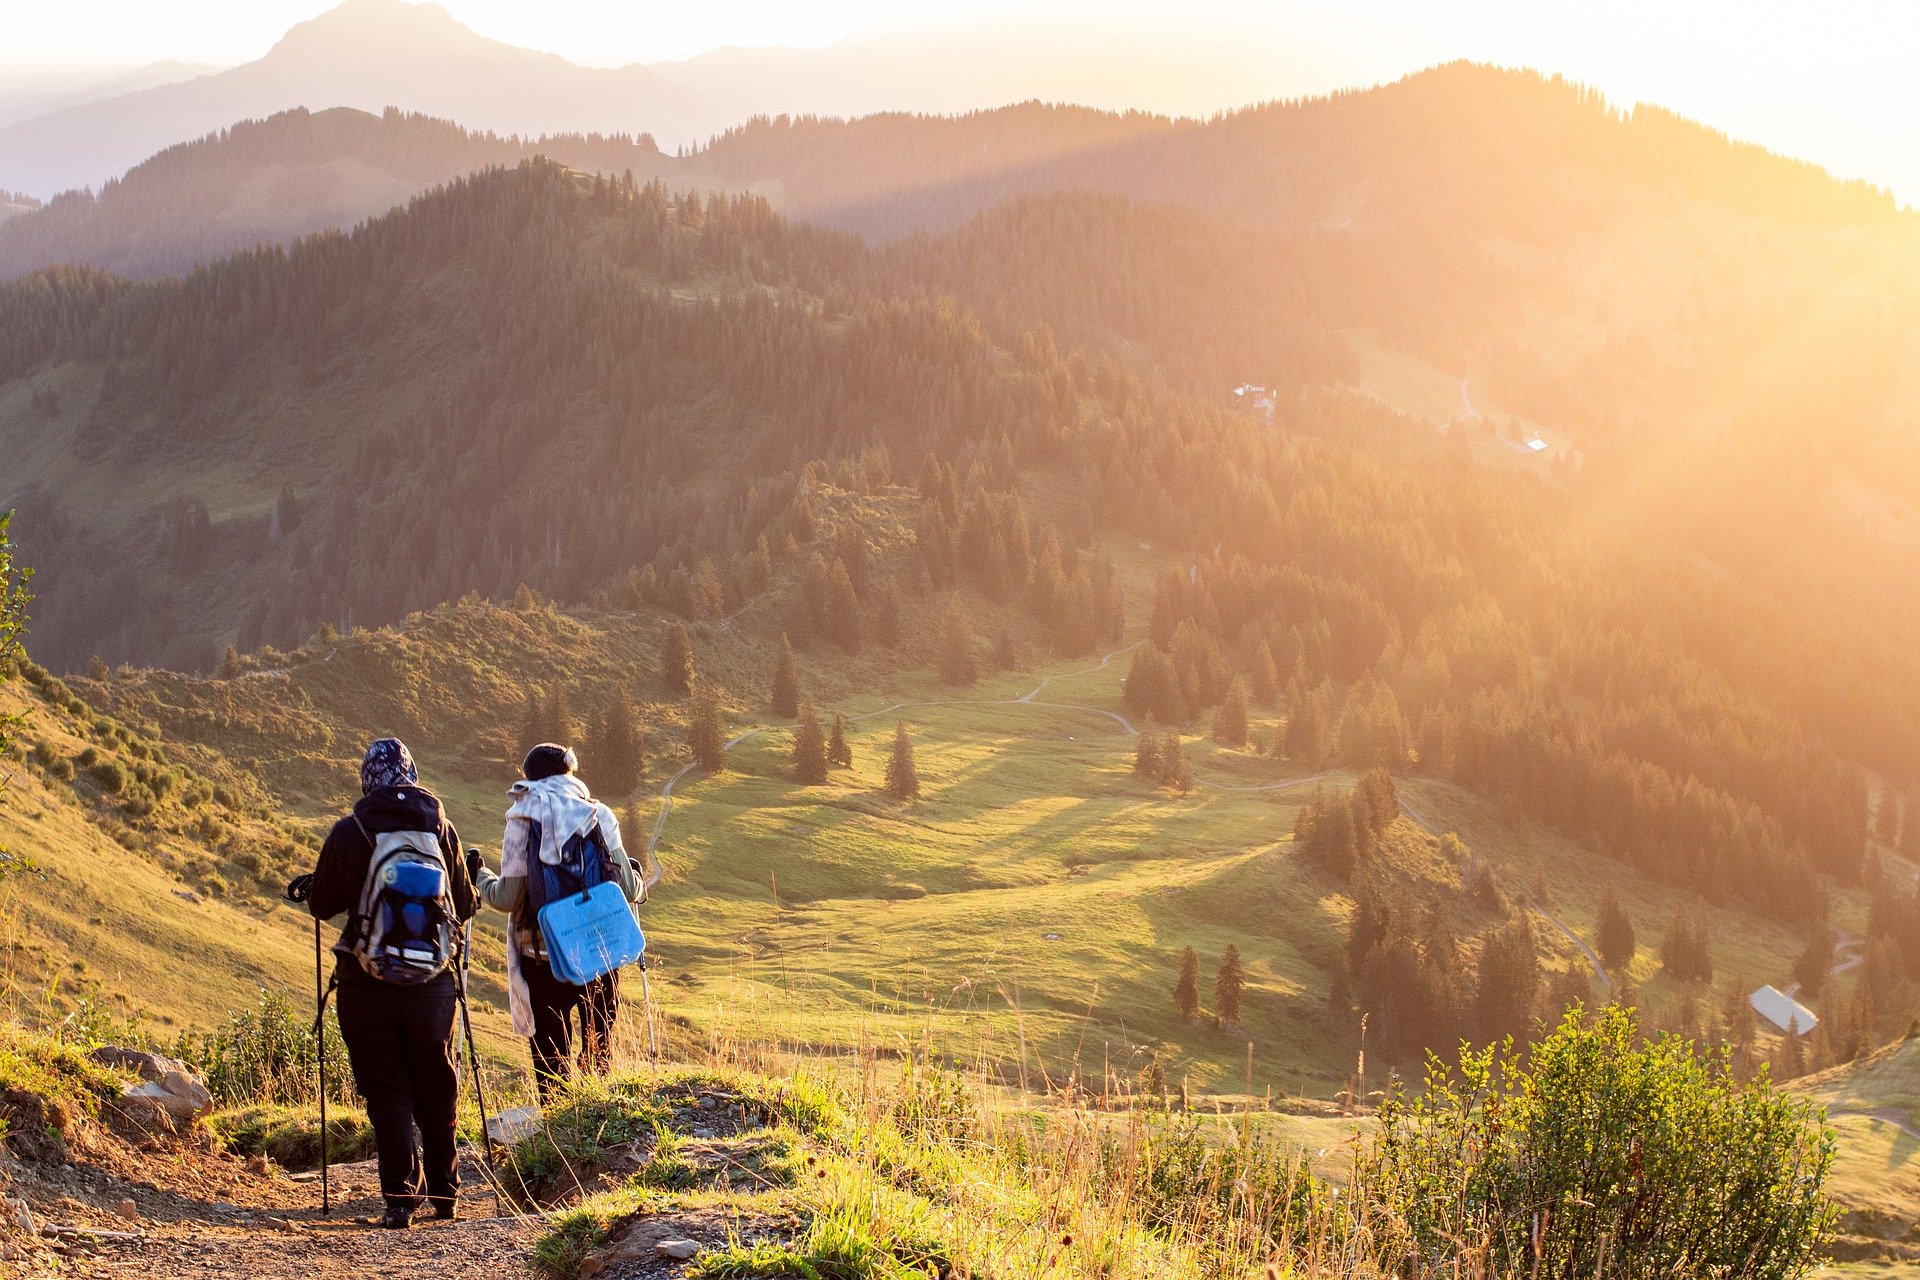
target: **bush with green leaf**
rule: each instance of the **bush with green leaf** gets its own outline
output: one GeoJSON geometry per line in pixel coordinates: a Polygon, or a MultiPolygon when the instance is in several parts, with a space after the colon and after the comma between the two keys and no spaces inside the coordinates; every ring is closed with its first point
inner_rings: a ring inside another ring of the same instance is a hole
{"type": "MultiPolygon", "coordinates": [[[[301,1105],[318,1101],[317,1044],[311,1012],[276,993],[263,992],[257,1005],[233,1014],[224,1025],[206,1033],[183,1035],[175,1046],[174,1054],[200,1072],[216,1101],[223,1105],[270,1104],[301,1105]]],[[[343,1103],[354,1097],[345,1047],[331,1007],[323,1026],[329,1065],[328,1098],[343,1103]]]]}
{"type": "Polygon", "coordinates": [[[1414,1256],[1403,1260],[1421,1273],[1463,1259],[1498,1275],[1533,1274],[1619,1280],[1695,1275],[1769,1280],[1799,1276],[1811,1266],[1836,1214],[1822,1190],[1834,1156],[1834,1140],[1811,1105],[1775,1090],[1765,1078],[1744,1086],[1736,1080],[1726,1051],[1701,1055],[1691,1042],[1667,1035],[1643,1044],[1631,1014],[1614,1006],[1588,1028],[1577,1008],[1523,1060],[1508,1047],[1464,1054],[1457,1074],[1434,1063],[1422,1095],[1396,1094],[1381,1108],[1379,1133],[1357,1166],[1354,1191],[1364,1205],[1402,1218],[1414,1256]]]}

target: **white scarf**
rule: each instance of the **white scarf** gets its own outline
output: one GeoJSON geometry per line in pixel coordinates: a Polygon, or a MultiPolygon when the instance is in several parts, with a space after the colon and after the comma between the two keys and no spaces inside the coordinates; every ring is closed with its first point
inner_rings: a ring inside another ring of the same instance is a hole
{"type": "MultiPolygon", "coordinates": [[[[534,781],[518,781],[509,789],[513,802],[506,815],[510,823],[516,816],[537,824],[541,836],[537,857],[546,865],[561,865],[563,847],[573,836],[585,833],[599,820],[601,806],[593,800],[585,783],[576,775],[562,774],[534,781]]],[[[503,853],[502,876],[529,875],[530,865],[525,861],[528,850],[523,846],[503,853]],[[507,865],[506,858],[512,858],[519,866],[507,865]]]]}

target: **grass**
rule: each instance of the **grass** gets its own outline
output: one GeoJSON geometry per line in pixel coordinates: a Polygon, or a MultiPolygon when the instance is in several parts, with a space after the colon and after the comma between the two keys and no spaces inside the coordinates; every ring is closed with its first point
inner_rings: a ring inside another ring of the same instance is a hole
{"type": "MultiPolygon", "coordinates": [[[[1347,893],[1296,859],[1287,836],[1305,790],[1201,789],[1179,798],[1131,777],[1132,739],[1113,718],[1128,659],[1062,661],[1024,672],[987,671],[978,687],[956,690],[882,655],[802,654],[802,684],[823,710],[847,713],[855,766],[812,788],[787,778],[787,727],[759,711],[759,647],[744,628],[696,627],[698,661],[732,691],[734,732],[757,730],[732,750],[727,773],[680,782],[660,853],[670,875],[642,916],[654,953],[653,991],[679,1039],[713,1044],[741,1038],[811,1048],[929,1048],[1031,1084],[1130,1078],[1151,1062],[1192,1089],[1333,1095],[1351,1073],[1353,1049],[1324,1007],[1351,906],[1347,893]],[[1229,941],[1245,955],[1250,979],[1243,1035],[1175,1019],[1168,999],[1177,955],[1189,945],[1203,956],[1203,989],[1229,941]],[[914,804],[890,800],[880,788],[887,739],[897,718],[911,724],[925,794],[914,804]]],[[[367,634],[287,659],[287,671],[225,682],[156,674],[108,686],[113,707],[225,762],[246,761],[286,807],[317,823],[338,810],[360,740],[418,720],[417,755],[469,840],[492,844],[505,798],[507,742],[529,683],[561,678],[586,691],[617,682],[641,695],[655,764],[637,816],[650,827],[684,707],[650,678],[657,622],[641,615],[530,613],[474,603],[435,610],[432,624],[367,634]]],[[[1656,976],[1651,946],[1679,897],[1437,782],[1403,783],[1422,810],[1458,830],[1515,893],[1544,871],[1556,914],[1588,938],[1603,887],[1616,882],[1644,942],[1635,982],[1656,1008],[1682,997],[1656,976]]],[[[1408,822],[1388,833],[1389,873],[1420,900],[1446,902],[1469,955],[1491,919],[1461,902],[1457,873],[1408,822]]],[[[1756,983],[1784,975],[1800,940],[1739,912],[1708,912],[1721,972],[1756,983]]],[[[493,1057],[517,1063],[521,1051],[502,1026],[504,941],[498,915],[484,912],[475,929],[479,1030],[493,1057]]],[[[248,926],[219,935],[271,941],[278,963],[253,965],[257,985],[302,986],[300,918],[260,902],[248,926]]],[[[1189,740],[1198,776],[1233,789],[1269,786],[1298,775],[1283,761],[1189,740]]],[[[1536,931],[1553,967],[1580,964],[1571,946],[1544,925],[1536,931]]],[[[232,982],[205,1002],[231,1009],[253,993],[232,982]]],[[[119,990],[166,989],[129,965],[119,990]]],[[[1124,549],[1120,559],[1134,588],[1145,575],[1124,549]]],[[[1860,903],[1843,897],[1839,919],[1858,922],[1860,903]]],[[[228,974],[247,963],[224,955],[214,967],[228,974]]],[[[49,842],[19,840],[31,855],[49,842]]]]}
{"type": "MultiPolygon", "coordinates": [[[[296,1171],[317,1168],[320,1162],[321,1134],[317,1107],[258,1104],[214,1112],[206,1122],[225,1149],[239,1156],[264,1156],[286,1169],[296,1171]]],[[[370,1158],[375,1154],[374,1133],[362,1110],[337,1106],[330,1108],[327,1120],[327,1152],[330,1163],[349,1163],[370,1158]]]]}

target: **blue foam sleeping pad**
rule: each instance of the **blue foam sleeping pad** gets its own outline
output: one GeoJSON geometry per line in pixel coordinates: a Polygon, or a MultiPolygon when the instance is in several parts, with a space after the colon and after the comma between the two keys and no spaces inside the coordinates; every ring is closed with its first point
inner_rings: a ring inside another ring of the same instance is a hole
{"type": "Polygon", "coordinates": [[[541,908],[537,917],[555,978],[579,987],[642,958],[645,952],[645,938],[617,881],[602,881],[579,893],[570,894],[541,908]]]}

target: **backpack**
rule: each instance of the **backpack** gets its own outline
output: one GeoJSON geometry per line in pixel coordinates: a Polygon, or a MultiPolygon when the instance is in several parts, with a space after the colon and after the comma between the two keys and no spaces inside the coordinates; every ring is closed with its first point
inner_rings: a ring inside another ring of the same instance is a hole
{"type": "Polygon", "coordinates": [[[529,872],[521,938],[523,952],[546,962],[560,981],[581,986],[640,957],[645,946],[624,895],[612,881],[611,858],[598,822],[563,843],[560,864],[547,864],[537,856],[541,834],[536,823],[530,834],[529,872]]]}
{"type": "Polygon", "coordinates": [[[353,918],[351,954],[373,979],[396,985],[420,985],[448,971],[455,962],[457,949],[447,866],[438,834],[424,831],[368,832],[362,823],[360,828],[373,850],[353,918]]]}
{"type": "Polygon", "coordinates": [[[561,848],[561,861],[558,865],[545,863],[538,855],[542,835],[537,822],[530,823],[528,858],[529,865],[526,889],[526,915],[537,920],[540,911],[549,904],[583,892],[609,879],[612,871],[610,858],[597,820],[593,825],[569,838],[561,848]]]}

